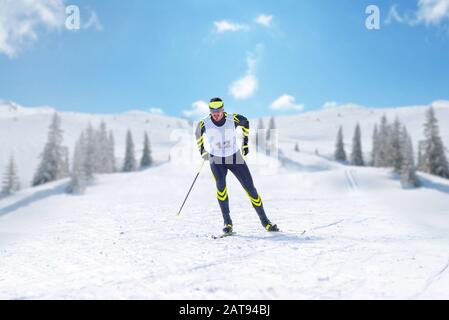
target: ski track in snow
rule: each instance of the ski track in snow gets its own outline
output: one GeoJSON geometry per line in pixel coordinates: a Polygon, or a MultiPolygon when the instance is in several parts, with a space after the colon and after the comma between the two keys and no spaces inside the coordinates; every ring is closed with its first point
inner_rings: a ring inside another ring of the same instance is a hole
{"type": "MultiPolygon", "coordinates": [[[[231,212],[237,236],[214,240],[210,236],[221,232],[222,219],[215,195],[213,177],[207,172],[202,173],[180,217],[176,219],[176,213],[196,170],[196,166],[185,168],[170,163],[139,173],[104,176],[80,198],[61,194],[31,202],[0,218],[0,299],[99,299],[344,299],[449,298],[447,273],[449,245],[447,239],[423,228],[394,211],[367,191],[362,178],[372,172],[364,168],[336,167],[318,157],[316,166],[301,165],[301,159],[292,159],[276,176],[259,174],[256,166],[251,166],[256,184],[269,216],[284,232],[273,235],[264,231],[247,197],[231,173],[228,178],[228,184],[231,212]]],[[[0,210],[14,205],[14,201],[0,204],[0,210]]],[[[49,193],[56,186],[48,186],[49,193]]]]}

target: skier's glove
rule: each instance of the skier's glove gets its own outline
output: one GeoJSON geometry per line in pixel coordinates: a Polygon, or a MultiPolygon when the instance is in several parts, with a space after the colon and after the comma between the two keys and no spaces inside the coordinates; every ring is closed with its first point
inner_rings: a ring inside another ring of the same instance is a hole
{"type": "Polygon", "coordinates": [[[207,152],[205,152],[201,155],[204,161],[209,161],[210,159],[210,154],[207,152]]]}
{"type": "Polygon", "coordinates": [[[243,145],[242,150],[243,156],[247,156],[249,152],[249,146],[247,145],[243,145]]]}

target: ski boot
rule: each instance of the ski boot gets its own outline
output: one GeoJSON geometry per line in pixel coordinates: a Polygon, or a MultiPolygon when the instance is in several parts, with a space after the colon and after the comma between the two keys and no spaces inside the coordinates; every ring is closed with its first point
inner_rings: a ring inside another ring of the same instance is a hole
{"type": "Polygon", "coordinates": [[[276,224],[268,223],[265,227],[265,229],[269,232],[278,232],[280,231],[276,224]]]}
{"type": "Polygon", "coordinates": [[[226,234],[232,234],[233,232],[233,228],[232,224],[228,224],[223,228],[223,232],[226,236],[226,234]]]}

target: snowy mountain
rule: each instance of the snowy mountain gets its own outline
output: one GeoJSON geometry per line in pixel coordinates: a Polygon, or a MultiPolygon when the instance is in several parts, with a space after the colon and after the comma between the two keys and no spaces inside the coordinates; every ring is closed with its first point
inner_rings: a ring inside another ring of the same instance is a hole
{"type": "MultiPolygon", "coordinates": [[[[413,139],[415,150],[417,150],[417,142],[423,139],[423,126],[425,119],[425,113],[430,105],[393,108],[381,108],[383,109],[369,108],[351,104],[308,112],[293,116],[288,116],[276,117],[276,124],[279,132],[279,137],[282,143],[286,144],[286,148],[293,148],[297,141],[301,150],[312,152],[318,150],[320,154],[328,156],[334,153],[337,134],[339,127],[343,126],[346,149],[349,153],[355,128],[357,123],[360,123],[362,135],[362,145],[364,153],[368,154],[371,150],[372,146],[372,135],[375,124],[379,124],[381,116],[386,115],[390,123],[394,121],[396,117],[406,126],[413,139]]],[[[449,105],[449,101],[437,101],[430,104],[434,107],[440,126],[440,133],[446,146],[449,147],[449,105]]],[[[266,128],[268,124],[268,119],[266,117],[263,122],[266,128]]],[[[254,127],[257,122],[252,122],[254,127]]]]}
{"type": "MultiPolygon", "coordinates": [[[[71,157],[75,143],[82,131],[91,123],[97,128],[103,120],[107,125],[108,129],[113,131],[116,143],[116,156],[119,160],[124,157],[126,132],[128,128],[132,131],[136,149],[136,157],[140,157],[143,146],[144,131],[148,132],[153,151],[153,156],[157,162],[167,161],[170,147],[175,143],[172,136],[174,129],[188,130],[190,128],[186,120],[139,111],[132,111],[127,113],[112,115],[101,115],[65,112],[60,112],[64,134],[64,145],[69,147],[71,157]]],[[[2,102],[0,106],[0,176],[3,172],[12,153],[17,163],[22,186],[29,186],[39,162],[39,156],[42,151],[47,138],[48,127],[55,110],[48,107],[28,108],[20,106],[12,102],[2,102]]]]}

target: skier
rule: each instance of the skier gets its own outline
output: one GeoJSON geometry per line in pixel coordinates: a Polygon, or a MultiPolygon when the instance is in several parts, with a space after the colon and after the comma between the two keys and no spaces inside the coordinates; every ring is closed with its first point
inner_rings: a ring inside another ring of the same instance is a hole
{"type": "Polygon", "coordinates": [[[233,233],[233,224],[230,215],[228,192],[226,184],[226,176],[229,169],[239,181],[249,197],[253,206],[257,213],[264,228],[270,232],[279,232],[278,227],[270,222],[265,213],[262,201],[253,183],[252,176],[239,148],[237,144],[236,128],[241,126],[243,134],[243,143],[242,148],[243,156],[246,156],[249,152],[248,140],[249,134],[249,122],[246,117],[236,114],[231,115],[224,112],[224,102],[219,98],[212,98],[209,103],[210,115],[199,122],[196,131],[197,144],[201,155],[205,161],[210,161],[211,170],[216,182],[218,200],[222,213],[224,221],[224,227],[223,231],[225,235],[233,233]],[[208,153],[205,149],[204,142],[205,135],[209,143],[210,149],[208,153]]]}

